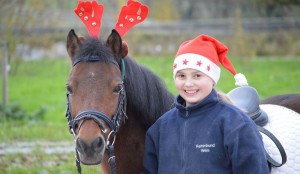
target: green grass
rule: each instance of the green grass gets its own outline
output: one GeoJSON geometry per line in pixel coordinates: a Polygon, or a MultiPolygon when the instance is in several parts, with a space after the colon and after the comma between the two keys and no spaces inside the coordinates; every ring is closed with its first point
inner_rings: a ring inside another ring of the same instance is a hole
{"type": "MultiPolygon", "coordinates": [[[[245,75],[248,81],[249,85],[255,87],[259,93],[261,99],[271,96],[276,95],[290,93],[300,93],[300,80],[298,80],[300,76],[300,57],[287,58],[277,57],[260,58],[255,58],[244,60],[233,59],[232,62],[237,72],[245,75]]],[[[172,70],[173,58],[153,57],[149,57],[145,58],[137,58],[138,62],[152,70],[162,78],[166,84],[169,90],[174,94],[176,94],[176,91],[172,77],[172,70]]],[[[222,91],[226,93],[235,88],[233,75],[225,69],[221,67],[221,76],[219,81],[217,85],[216,84],[216,89],[222,91]]]]}
{"type": "MultiPolygon", "coordinates": [[[[43,121],[33,122],[5,122],[0,124],[3,129],[0,130],[0,142],[5,141],[22,141],[47,140],[62,140],[69,139],[70,135],[68,131],[67,122],[65,116],[66,105],[65,86],[71,67],[68,59],[49,59],[34,61],[23,62],[17,66],[12,65],[12,70],[8,80],[9,94],[8,93],[10,103],[19,102],[25,113],[33,113],[41,107],[46,107],[46,112],[43,121]],[[16,67],[18,71],[15,71],[16,67]]],[[[2,99],[2,92],[1,97],[2,99]]]]}
{"type": "MultiPolygon", "coordinates": [[[[9,79],[9,102],[19,102],[24,109],[29,113],[33,112],[42,106],[47,108],[46,114],[43,121],[24,124],[22,123],[1,123],[1,127],[5,127],[8,131],[5,129],[0,129],[0,141],[18,140],[38,140],[42,139],[61,140],[70,137],[65,116],[66,105],[65,86],[71,67],[69,60],[66,58],[62,59],[47,59],[35,61],[23,62],[19,65],[15,74],[10,74],[9,79]]],[[[237,72],[241,72],[247,77],[249,84],[257,89],[261,98],[274,95],[288,93],[300,93],[300,82],[298,79],[300,76],[300,58],[285,59],[273,57],[272,59],[268,58],[258,58],[249,60],[242,62],[236,59],[232,61],[236,68],[237,72]]],[[[172,69],[173,57],[145,57],[143,58],[135,58],[138,62],[152,70],[160,77],[161,77],[171,92],[176,95],[172,74],[172,69]]],[[[221,78],[216,88],[226,93],[235,87],[233,76],[226,70],[222,68],[221,78]]],[[[15,67],[11,64],[13,73],[15,67]]]]}
{"type": "MultiPolygon", "coordinates": [[[[16,74],[10,75],[9,80],[9,102],[20,102],[22,106],[28,110],[28,112],[33,112],[38,108],[42,106],[47,107],[46,121],[61,122],[65,120],[63,117],[66,105],[65,96],[65,86],[71,66],[69,65],[69,61],[66,59],[45,59],[45,60],[22,62],[18,67],[16,74]]],[[[15,70],[13,68],[12,72],[15,70]]]]}
{"type": "Polygon", "coordinates": [[[7,142],[28,141],[65,141],[72,140],[73,136],[69,133],[67,123],[64,119],[64,121],[60,122],[41,121],[19,122],[6,122],[0,123],[1,130],[0,131],[0,143],[3,142],[7,142]]]}
{"type": "MultiPolygon", "coordinates": [[[[48,155],[42,152],[37,151],[32,153],[24,155],[25,154],[13,154],[2,156],[0,156],[0,173],[3,174],[72,174],[77,173],[75,162],[74,153],[62,154],[54,154],[48,155]]],[[[81,165],[82,173],[97,174],[101,174],[101,168],[99,165],[95,166],[87,166],[81,165]]]]}
{"type": "Polygon", "coordinates": [[[259,92],[261,97],[264,98],[269,96],[274,95],[289,93],[300,93],[300,79],[299,81],[300,73],[300,59],[296,60],[290,60],[292,59],[286,60],[277,59],[269,60],[264,59],[262,60],[254,60],[251,64],[249,72],[248,70],[248,75],[250,84],[256,88],[259,92]]]}
{"type": "MultiPolygon", "coordinates": [[[[49,59],[27,62],[21,62],[15,74],[10,74],[9,79],[9,102],[19,102],[26,112],[31,113],[43,106],[47,108],[47,112],[42,121],[4,122],[0,122],[0,142],[31,141],[72,141],[72,135],[69,134],[65,113],[66,107],[65,86],[71,67],[69,59],[49,59]]],[[[242,62],[236,59],[232,61],[237,71],[242,73],[247,77],[249,84],[257,89],[262,99],[269,96],[287,93],[300,93],[300,57],[295,57],[290,59],[286,59],[273,57],[274,58],[256,58],[242,62]]],[[[5,173],[9,174],[16,173],[50,174],[59,173],[63,174],[76,173],[76,169],[74,161],[74,154],[54,155],[48,155],[38,151],[28,155],[17,154],[9,155],[0,155],[0,173],[5,173]],[[47,161],[51,161],[50,165],[47,161]]],[[[175,95],[176,93],[172,76],[172,69],[173,57],[146,57],[135,59],[139,62],[152,70],[161,77],[171,92],[175,95]]],[[[233,76],[226,70],[222,68],[221,78],[216,88],[226,93],[235,87],[233,76]]],[[[99,166],[83,166],[84,173],[100,173],[99,166]]],[[[12,73],[14,70],[14,64],[12,64],[12,73]]]]}

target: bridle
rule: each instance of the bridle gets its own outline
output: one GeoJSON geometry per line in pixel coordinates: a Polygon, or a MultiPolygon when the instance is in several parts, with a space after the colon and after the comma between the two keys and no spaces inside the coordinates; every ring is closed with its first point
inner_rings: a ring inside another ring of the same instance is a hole
{"type": "MultiPolygon", "coordinates": [[[[113,64],[119,67],[122,73],[122,80],[123,82],[122,87],[119,93],[118,105],[116,110],[112,117],[112,119],[102,112],[97,110],[92,110],[90,109],[82,111],[78,114],[72,119],[71,113],[71,109],[69,99],[69,93],[66,94],[67,98],[67,106],[66,115],[68,122],[69,130],[72,135],[76,138],[76,128],[80,129],[85,120],[90,119],[96,122],[103,134],[107,132],[104,124],[107,124],[109,126],[110,130],[106,139],[106,149],[109,157],[108,161],[110,165],[110,170],[112,174],[116,174],[116,164],[114,152],[114,145],[116,134],[120,128],[121,122],[127,118],[126,113],[126,94],[124,86],[125,68],[124,58],[121,59],[121,67],[114,59],[98,57],[99,56],[92,56],[90,57],[82,58],[77,60],[73,63],[73,67],[77,65],[78,63],[83,62],[91,62],[102,61],[113,64]]],[[[81,170],[79,154],[77,149],[75,146],[76,158],[76,165],[78,174],[81,174],[81,170]]]]}

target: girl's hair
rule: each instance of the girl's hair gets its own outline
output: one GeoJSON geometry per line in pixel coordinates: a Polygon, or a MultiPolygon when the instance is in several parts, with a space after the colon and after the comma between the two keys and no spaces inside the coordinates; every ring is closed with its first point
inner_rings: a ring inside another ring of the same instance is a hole
{"type": "Polygon", "coordinates": [[[234,105],[230,98],[223,92],[221,91],[217,91],[217,94],[220,99],[225,102],[230,104],[234,105]]]}
{"type": "Polygon", "coordinates": [[[235,106],[236,107],[242,111],[247,113],[248,112],[244,109],[234,104],[232,100],[223,92],[221,91],[217,91],[218,98],[225,102],[235,106]]]}

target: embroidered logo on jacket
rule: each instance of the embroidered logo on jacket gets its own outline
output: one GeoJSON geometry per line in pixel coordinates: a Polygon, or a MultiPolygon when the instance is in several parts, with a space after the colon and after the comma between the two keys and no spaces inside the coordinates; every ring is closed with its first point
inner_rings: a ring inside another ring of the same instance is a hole
{"type": "Polygon", "coordinates": [[[215,144],[196,144],[196,149],[200,149],[202,153],[206,153],[210,152],[212,148],[215,148],[215,144]]]}

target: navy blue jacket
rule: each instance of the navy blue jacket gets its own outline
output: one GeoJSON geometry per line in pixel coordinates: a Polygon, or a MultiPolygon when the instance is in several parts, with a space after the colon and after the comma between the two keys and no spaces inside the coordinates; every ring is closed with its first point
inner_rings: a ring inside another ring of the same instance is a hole
{"type": "Polygon", "coordinates": [[[261,136],[258,131],[254,122],[245,114],[235,107],[222,101],[220,101],[214,89],[204,100],[194,105],[187,107],[183,105],[184,101],[179,95],[176,100],[176,107],[167,112],[152,125],[147,132],[145,141],[144,174],[242,174],[264,174],[269,173],[268,167],[261,136]]]}

